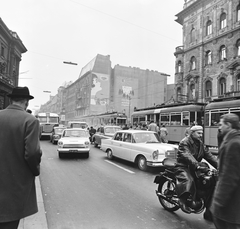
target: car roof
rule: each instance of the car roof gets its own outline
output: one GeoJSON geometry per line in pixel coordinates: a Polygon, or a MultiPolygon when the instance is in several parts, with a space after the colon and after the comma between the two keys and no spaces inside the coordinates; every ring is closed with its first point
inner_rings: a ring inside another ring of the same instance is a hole
{"type": "Polygon", "coordinates": [[[104,126],[104,128],[114,127],[115,129],[115,127],[120,128],[119,126],[112,126],[108,125],[110,126],[104,126]]]}
{"type": "Polygon", "coordinates": [[[129,129],[131,130],[127,129],[129,130],[120,130],[115,133],[117,133],[121,132],[128,133],[155,133],[157,132],[145,130],[139,130],[129,129]]]}
{"type": "Polygon", "coordinates": [[[87,130],[82,128],[66,128],[63,130],[72,130],[70,131],[77,130],[86,131],[87,133],[87,130]]]}

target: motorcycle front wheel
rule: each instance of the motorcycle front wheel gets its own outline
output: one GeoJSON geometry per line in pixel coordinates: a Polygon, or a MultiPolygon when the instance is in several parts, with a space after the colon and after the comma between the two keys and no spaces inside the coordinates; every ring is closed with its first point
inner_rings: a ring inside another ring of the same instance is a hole
{"type": "Polygon", "coordinates": [[[175,190],[176,186],[175,182],[168,180],[164,178],[160,180],[158,188],[158,192],[164,195],[170,201],[168,201],[159,195],[158,194],[159,201],[163,207],[167,210],[171,212],[177,211],[180,207],[176,204],[173,203],[179,200],[178,199],[178,198],[175,190]]]}

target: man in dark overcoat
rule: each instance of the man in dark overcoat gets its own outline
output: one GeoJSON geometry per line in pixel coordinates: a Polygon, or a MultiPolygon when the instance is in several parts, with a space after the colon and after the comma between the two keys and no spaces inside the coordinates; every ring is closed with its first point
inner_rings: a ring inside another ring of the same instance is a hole
{"type": "Polygon", "coordinates": [[[220,126],[219,128],[223,137],[223,141],[221,144],[219,151],[219,166],[218,170],[219,174],[218,179],[213,197],[212,204],[210,209],[212,213],[213,217],[214,223],[217,229],[240,229],[240,136],[239,117],[234,114],[224,114],[220,119],[220,126]]]}
{"type": "Polygon", "coordinates": [[[8,95],[11,100],[11,104],[5,109],[0,111],[0,228],[17,229],[20,219],[36,213],[38,211],[35,185],[35,176],[38,176],[40,172],[40,164],[42,152],[41,153],[39,138],[39,121],[32,115],[26,112],[27,107],[30,99],[35,98],[30,95],[27,87],[17,87],[13,89],[12,93],[8,95]]]}

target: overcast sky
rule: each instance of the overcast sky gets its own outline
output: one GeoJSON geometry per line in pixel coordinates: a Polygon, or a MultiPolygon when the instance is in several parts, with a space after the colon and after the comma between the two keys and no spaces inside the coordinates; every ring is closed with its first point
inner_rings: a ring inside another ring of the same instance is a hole
{"type": "Polygon", "coordinates": [[[42,91],[50,91],[52,95],[56,95],[59,87],[65,82],[77,80],[82,68],[98,54],[109,55],[113,67],[117,64],[124,66],[138,67],[142,69],[154,70],[171,75],[168,79],[168,83],[174,83],[175,63],[174,51],[176,47],[182,45],[182,26],[175,21],[175,15],[183,9],[184,0],[64,0],[7,0],[1,2],[1,14],[0,16],[9,29],[17,33],[28,51],[22,55],[22,60],[20,64],[19,86],[28,86],[31,94],[36,98],[30,102],[29,109],[36,109],[42,104],[46,103],[49,99],[50,94],[42,91]],[[77,66],[63,64],[63,61],[69,61],[77,63],[77,66]]]}

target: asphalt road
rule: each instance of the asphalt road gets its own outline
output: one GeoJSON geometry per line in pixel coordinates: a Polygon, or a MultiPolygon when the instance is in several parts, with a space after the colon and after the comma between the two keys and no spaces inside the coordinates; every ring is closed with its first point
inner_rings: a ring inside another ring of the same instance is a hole
{"type": "Polygon", "coordinates": [[[89,159],[69,157],[62,159],[58,159],[57,146],[45,140],[41,142],[43,153],[40,179],[47,219],[48,229],[157,229],[178,229],[182,228],[187,229],[209,229],[215,227],[203,219],[202,214],[196,215],[193,214],[189,215],[184,213],[179,210],[174,213],[169,213],[160,206],[154,190],[158,187],[153,182],[155,175],[159,172],[155,168],[147,172],[139,171],[133,164],[117,159],[111,161],[107,160],[105,153],[99,149],[92,146],[89,159]]]}

